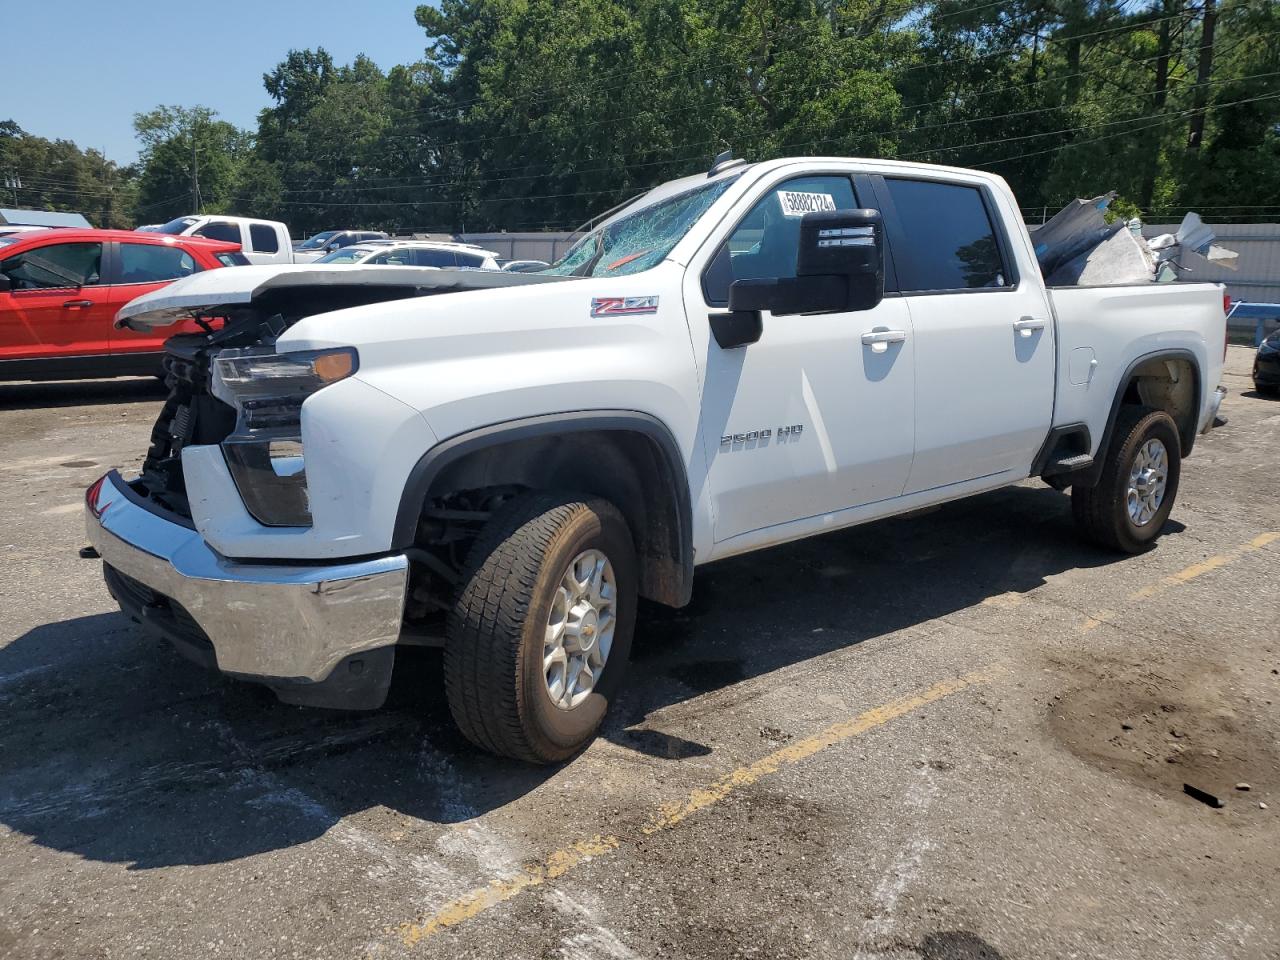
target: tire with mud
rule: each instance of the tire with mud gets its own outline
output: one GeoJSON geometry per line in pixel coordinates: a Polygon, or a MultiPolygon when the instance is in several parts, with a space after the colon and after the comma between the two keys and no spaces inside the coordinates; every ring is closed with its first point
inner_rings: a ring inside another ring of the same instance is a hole
{"type": "Polygon", "coordinates": [[[1167,413],[1147,407],[1127,405],[1118,414],[1099,480],[1095,487],[1073,486],[1071,495],[1073,516],[1078,528],[1085,538],[1099,545],[1125,553],[1137,553],[1148,549],[1159,536],[1175,502],[1180,474],[1180,440],[1177,426],[1167,413]]]}
{"type": "Polygon", "coordinates": [[[463,579],[449,616],[444,659],[447,699],[455,722],[469,740],[494,754],[534,763],[554,763],[568,758],[592,740],[627,667],[637,607],[637,565],[631,532],[619,511],[605,500],[562,493],[533,492],[519,495],[494,514],[468,553],[463,579]]]}

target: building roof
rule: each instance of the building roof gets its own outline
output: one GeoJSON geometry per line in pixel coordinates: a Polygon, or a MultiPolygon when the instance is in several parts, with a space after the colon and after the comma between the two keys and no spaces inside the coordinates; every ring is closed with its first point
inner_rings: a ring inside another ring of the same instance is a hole
{"type": "Polygon", "coordinates": [[[33,210],[0,208],[0,224],[60,227],[71,227],[88,228],[92,226],[83,214],[33,210]]]}

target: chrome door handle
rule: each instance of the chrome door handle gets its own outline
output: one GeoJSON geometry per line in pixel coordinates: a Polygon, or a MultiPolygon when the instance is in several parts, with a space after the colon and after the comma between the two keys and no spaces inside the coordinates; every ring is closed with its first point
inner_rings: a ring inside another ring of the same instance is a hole
{"type": "Polygon", "coordinates": [[[864,346],[870,346],[873,352],[880,353],[886,352],[889,344],[902,342],[906,340],[907,334],[902,330],[878,329],[862,334],[861,341],[864,346]]]}
{"type": "Polygon", "coordinates": [[[85,308],[93,306],[95,302],[88,300],[70,300],[63,303],[63,308],[85,308]]]}
{"type": "Polygon", "coordinates": [[[1034,331],[1044,329],[1047,324],[1046,320],[1034,318],[1030,316],[1025,316],[1014,322],[1013,327],[1022,337],[1030,337],[1034,331]]]}

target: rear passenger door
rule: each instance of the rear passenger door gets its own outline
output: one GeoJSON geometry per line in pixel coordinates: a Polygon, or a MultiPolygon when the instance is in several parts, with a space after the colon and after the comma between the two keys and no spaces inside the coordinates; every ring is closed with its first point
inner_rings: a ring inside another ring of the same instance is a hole
{"type": "Polygon", "coordinates": [[[250,249],[246,252],[261,255],[258,262],[274,262],[280,259],[280,239],[277,229],[269,224],[261,223],[250,223],[249,228],[250,249]]]}
{"type": "MultiPolygon", "coordinates": [[[[148,243],[123,241],[109,245],[110,254],[108,274],[111,316],[133,299],[161,288],[171,282],[191,275],[203,269],[190,251],[170,243],[148,243]]],[[[159,353],[167,337],[182,332],[198,332],[201,328],[191,320],[168,326],[138,330],[110,328],[110,346],[113,355],[159,353]]]]}
{"type": "Polygon", "coordinates": [[[915,454],[905,490],[908,494],[977,479],[1026,473],[1051,424],[1054,383],[1054,333],[1044,292],[1030,265],[1021,271],[1012,245],[1004,230],[1002,217],[1019,215],[1016,209],[1000,209],[1001,201],[982,180],[883,177],[875,180],[878,203],[883,215],[900,292],[909,307],[915,339],[915,454]]]}

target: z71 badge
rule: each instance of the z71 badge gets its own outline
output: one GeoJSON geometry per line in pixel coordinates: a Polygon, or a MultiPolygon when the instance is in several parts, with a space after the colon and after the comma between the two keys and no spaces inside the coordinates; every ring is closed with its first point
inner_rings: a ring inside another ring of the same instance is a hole
{"type": "Polygon", "coordinates": [[[609,297],[593,298],[591,304],[591,317],[647,315],[657,313],[659,297],[653,294],[652,296],[625,297],[609,297]]]}

